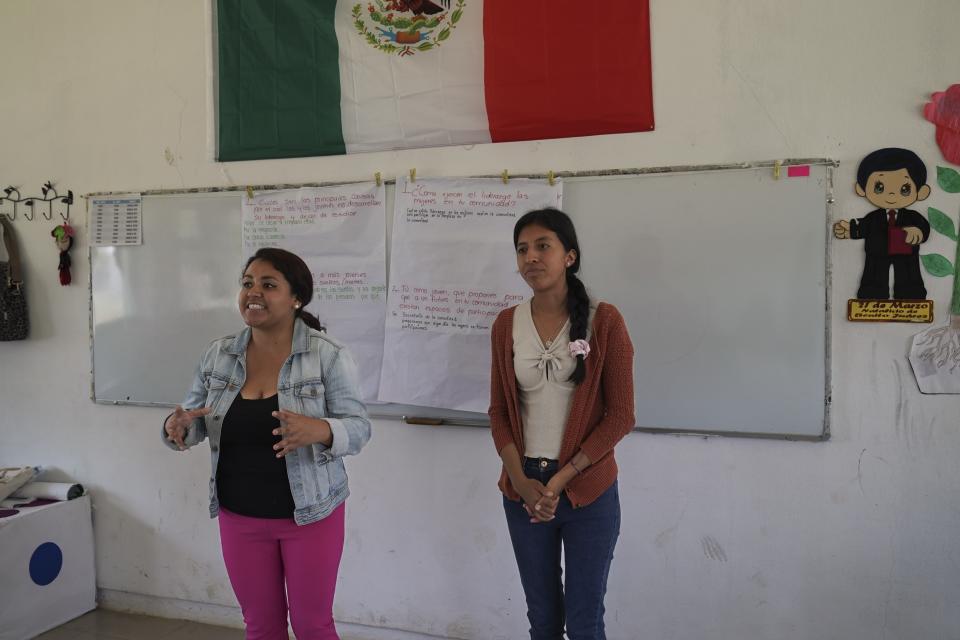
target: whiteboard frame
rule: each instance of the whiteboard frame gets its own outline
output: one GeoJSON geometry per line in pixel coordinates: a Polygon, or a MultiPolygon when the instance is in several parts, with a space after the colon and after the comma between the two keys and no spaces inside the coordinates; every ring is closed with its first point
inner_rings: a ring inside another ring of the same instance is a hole
{"type": "MultiPolygon", "coordinates": [[[[794,441],[824,441],[830,439],[832,398],[832,377],[831,364],[832,342],[831,311],[832,265],[829,248],[831,236],[829,222],[833,217],[835,171],[840,162],[830,158],[789,158],[787,159],[736,163],[650,167],[540,173],[479,175],[469,178],[511,178],[576,180],[589,178],[707,172],[769,168],[778,179],[789,166],[806,165],[826,167],[826,178],[824,239],[826,244],[824,271],[824,310],[825,318],[823,431],[817,435],[784,434],[703,429],[682,429],[666,427],[634,427],[634,432],[680,436],[754,438],[794,441]]],[[[489,428],[489,419],[483,414],[392,404],[368,404],[368,416],[377,419],[395,419],[411,424],[446,425],[489,428]]],[[[103,191],[86,193],[88,218],[91,198],[137,193],[142,197],[151,196],[261,191],[333,186],[370,182],[365,180],[291,183],[173,189],[103,191]]],[[[160,407],[174,407],[166,403],[98,399],[96,395],[94,363],[95,341],[93,307],[93,246],[87,247],[90,356],[90,399],[97,404],[160,407]]],[[[376,173],[374,178],[385,184],[396,184],[396,179],[381,179],[376,173]]],[[[410,174],[415,180],[416,170],[411,168],[410,174]]]]}

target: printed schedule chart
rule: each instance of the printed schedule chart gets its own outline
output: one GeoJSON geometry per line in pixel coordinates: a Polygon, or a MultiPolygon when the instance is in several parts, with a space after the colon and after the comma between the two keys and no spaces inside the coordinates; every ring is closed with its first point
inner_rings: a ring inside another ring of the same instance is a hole
{"type": "Polygon", "coordinates": [[[141,204],[142,200],[140,194],[133,194],[91,199],[90,234],[90,240],[93,246],[142,245],[142,227],[141,204]]]}

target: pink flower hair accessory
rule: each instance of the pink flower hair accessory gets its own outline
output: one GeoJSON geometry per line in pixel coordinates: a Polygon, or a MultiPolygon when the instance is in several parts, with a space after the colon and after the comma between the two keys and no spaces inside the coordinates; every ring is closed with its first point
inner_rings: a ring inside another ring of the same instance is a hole
{"type": "Polygon", "coordinates": [[[569,342],[569,350],[572,357],[583,356],[585,360],[590,352],[590,347],[588,342],[584,338],[569,342]]]}

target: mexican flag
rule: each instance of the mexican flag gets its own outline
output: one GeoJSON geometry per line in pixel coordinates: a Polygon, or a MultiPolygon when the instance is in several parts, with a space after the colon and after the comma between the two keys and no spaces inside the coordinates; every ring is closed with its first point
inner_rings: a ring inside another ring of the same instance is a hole
{"type": "Polygon", "coordinates": [[[358,152],[647,131],[653,129],[648,0],[609,0],[594,3],[550,0],[216,0],[217,52],[218,159],[224,161],[340,154],[358,152]]]}

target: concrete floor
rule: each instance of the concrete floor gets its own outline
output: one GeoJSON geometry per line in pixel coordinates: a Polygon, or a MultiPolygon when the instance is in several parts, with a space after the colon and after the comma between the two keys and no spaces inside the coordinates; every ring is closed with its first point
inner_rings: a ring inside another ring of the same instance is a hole
{"type": "MultiPolygon", "coordinates": [[[[39,636],[34,640],[244,640],[244,631],[232,628],[208,625],[192,622],[97,609],[39,636]]],[[[341,636],[341,640],[351,640],[346,636],[341,636]]]]}
{"type": "Polygon", "coordinates": [[[244,634],[241,630],[178,620],[138,615],[97,609],[39,636],[35,640],[209,640],[244,640],[244,634]]]}

